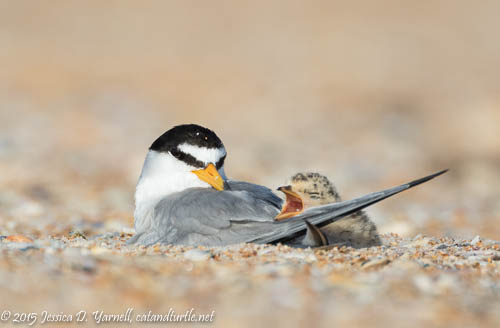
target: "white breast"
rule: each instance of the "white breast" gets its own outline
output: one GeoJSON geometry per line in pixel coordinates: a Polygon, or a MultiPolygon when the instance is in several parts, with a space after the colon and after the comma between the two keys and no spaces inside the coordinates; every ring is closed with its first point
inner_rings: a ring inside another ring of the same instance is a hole
{"type": "MultiPolygon", "coordinates": [[[[150,224],[147,213],[163,198],[173,193],[182,191],[188,188],[200,187],[211,188],[209,184],[199,179],[192,171],[198,169],[187,164],[177,159],[169,153],[161,152],[150,150],[147,155],[145,160],[139,180],[136,187],[135,196],[135,208],[134,215],[136,232],[144,231],[150,224]]],[[[226,179],[223,167],[218,171],[224,179],[226,179]]]]}

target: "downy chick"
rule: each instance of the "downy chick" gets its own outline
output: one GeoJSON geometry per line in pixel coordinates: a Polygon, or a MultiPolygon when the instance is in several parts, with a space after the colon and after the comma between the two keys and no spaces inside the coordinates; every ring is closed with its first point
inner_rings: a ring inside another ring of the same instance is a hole
{"type": "MultiPolygon", "coordinates": [[[[324,176],[318,173],[307,172],[303,173],[298,173],[291,177],[289,185],[278,189],[287,194],[287,202],[281,214],[277,216],[277,220],[285,219],[293,216],[301,212],[308,207],[328,204],[341,201],[341,198],[333,184],[324,176]],[[294,197],[294,193],[300,197],[294,197]]],[[[382,245],[376,226],[369,218],[365,212],[361,210],[346,217],[332,223],[320,229],[329,244],[342,244],[356,248],[370,247],[375,246],[382,245]]],[[[323,246],[319,241],[317,236],[318,244],[309,246],[323,246]]]]}

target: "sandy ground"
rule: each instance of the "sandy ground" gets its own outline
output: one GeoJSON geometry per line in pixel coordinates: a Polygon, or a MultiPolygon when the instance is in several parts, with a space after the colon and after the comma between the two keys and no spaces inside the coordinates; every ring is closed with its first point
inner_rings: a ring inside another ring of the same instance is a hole
{"type": "Polygon", "coordinates": [[[294,326],[338,324],[383,326],[396,321],[399,326],[498,325],[498,251],[500,208],[500,47],[497,41],[499,4],[493,1],[477,6],[465,1],[438,1],[407,4],[386,0],[375,2],[209,2],[89,2],[53,1],[49,4],[24,1],[0,1],[0,258],[1,292],[0,310],[21,311],[106,311],[117,314],[134,307],[134,314],[150,310],[161,313],[193,308],[203,314],[215,310],[216,326],[265,324],[294,326]],[[401,183],[450,167],[450,173],[367,210],[384,235],[385,247],[364,250],[336,249],[324,253],[267,246],[241,245],[227,250],[232,256],[222,256],[222,250],[199,250],[188,254],[181,248],[127,249],[120,240],[128,238],[133,222],[133,192],[145,154],[152,140],[174,125],[194,122],[215,129],[229,151],[225,169],[229,176],[277,188],[296,171],[319,171],[334,180],[344,200],[401,183]],[[4,237],[21,234],[32,239],[25,243],[4,237]],[[79,230],[87,239],[70,232],[79,230]]]}
{"type": "MultiPolygon", "coordinates": [[[[328,250],[294,249],[288,247],[249,244],[212,248],[198,248],[173,246],[133,247],[123,244],[129,234],[116,232],[85,239],[80,235],[53,239],[39,239],[33,242],[2,242],[0,257],[3,297],[6,301],[2,309],[13,316],[2,321],[12,324],[15,312],[36,313],[35,325],[51,325],[45,311],[54,316],[64,314],[70,321],[65,326],[77,325],[78,313],[85,310],[88,325],[118,324],[99,316],[101,310],[109,319],[133,309],[130,317],[122,316],[127,324],[151,326],[152,320],[164,320],[161,325],[171,324],[175,317],[169,315],[170,308],[180,315],[194,308],[194,315],[213,315],[212,325],[226,327],[285,326],[296,327],[309,326],[328,327],[340,325],[369,326],[373,325],[406,327],[423,326],[497,326],[499,321],[500,242],[478,238],[463,240],[419,236],[403,239],[395,235],[383,235],[384,246],[357,250],[345,247],[328,250]]],[[[182,322],[182,326],[191,326],[193,322],[182,322]]]]}

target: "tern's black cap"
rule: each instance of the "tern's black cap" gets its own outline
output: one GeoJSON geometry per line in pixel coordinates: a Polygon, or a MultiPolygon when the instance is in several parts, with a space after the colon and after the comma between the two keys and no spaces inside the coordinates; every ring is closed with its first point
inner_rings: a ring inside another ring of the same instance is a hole
{"type": "MultiPolygon", "coordinates": [[[[186,124],[182,125],[176,126],[167,131],[153,142],[149,149],[158,152],[167,152],[173,155],[173,156],[191,166],[201,168],[205,166],[203,162],[189,154],[185,153],[178,148],[179,145],[184,144],[188,144],[202,148],[215,149],[223,148],[224,146],[222,142],[216,134],[211,130],[195,124],[186,124]]],[[[217,170],[224,164],[225,156],[216,163],[217,170]]]]}
{"type": "Polygon", "coordinates": [[[154,150],[160,152],[167,152],[172,150],[176,150],[179,145],[184,143],[204,148],[222,148],[223,144],[217,135],[211,130],[195,124],[185,124],[176,126],[167,131],[153,142],[154,143],[150,146],[150,150],[154,150]]]}

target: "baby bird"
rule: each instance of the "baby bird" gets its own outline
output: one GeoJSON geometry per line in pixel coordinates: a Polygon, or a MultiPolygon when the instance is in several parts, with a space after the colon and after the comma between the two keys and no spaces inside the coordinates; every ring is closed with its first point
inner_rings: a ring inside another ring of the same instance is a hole
{"type": "MultiPolygon", "coordinates": [[[[287,194],[287,204],[285,207],[293,208],[287,212],[296,211],[302,211],[304,208],[342,201],[333,183],[329,181],[327,177],[317,173],[308,172],[306,173],[298,173],[291,177],[289,186],[278,188],[287,194]],[[293,196],[294,193],[300,197],[300,200],[293,196]],[[303,207],[296,203],[302,201],[303,207]]],[[[376,226],[369,218],[365,212],[361,210],[321,228],[320,231],[324,234],[329,244],[339,244],[349,246],[356,248],[361,248],[382,245],[376,226]]],[[[285,219],[294,215],[289,213],[277,217],[277,219],[285,219]]]]}

